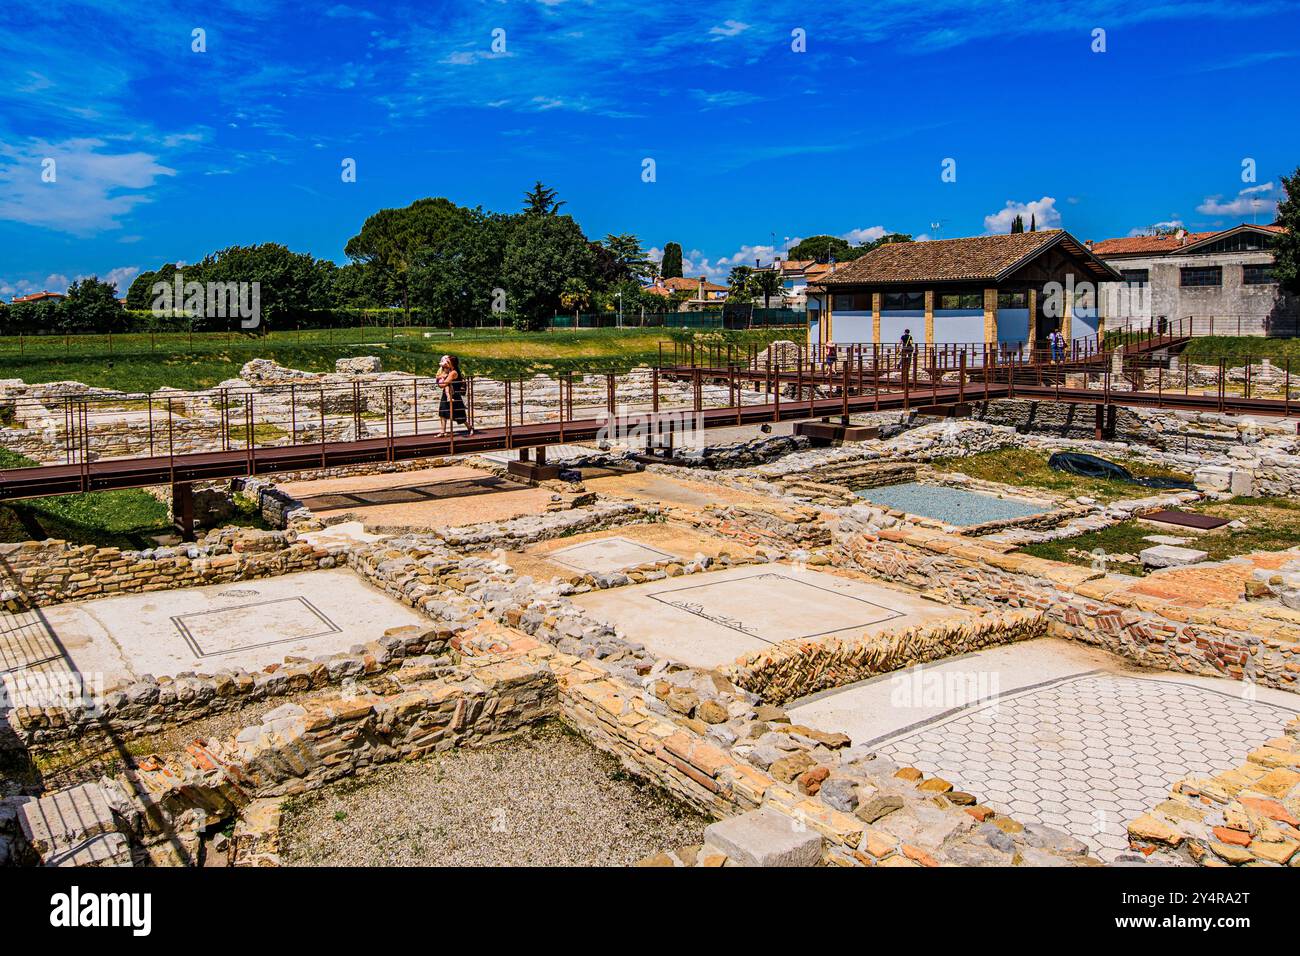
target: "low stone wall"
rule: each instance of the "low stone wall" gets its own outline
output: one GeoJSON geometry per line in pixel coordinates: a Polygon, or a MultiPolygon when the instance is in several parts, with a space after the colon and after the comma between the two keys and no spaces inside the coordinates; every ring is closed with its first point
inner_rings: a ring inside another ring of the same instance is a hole
{"type": "Polygon", "coordinates": [[[1300,718],[1293,718],[1281,737],[1268,741],[1250,753],[1245,764],[1207,778],[1187,778],[1172,786],[1170,798],[1128,824],[1130,843],[1155,861],[1210,866],[1300,866],[1300,718]]]}
{"type": "Polygon", "coordinates": [[[515,550],[540,541],[644,521],[655,520],[659,513],[656,509],[625,502],[599,501],[590,505],[542,514],[528,515],[507,521],[446,528],[439,530],[439,534],[450,546],[480,550],[515,550]]]}
{"type": "Polygon", "coordinates": [[[986,648],[1042,636],[1046,631],[1046,621],[1041,611],[1019,610],[957,620],[946,620],[868,636],[782,642],[760,652],[755,652],[722,669],[737,685],[760,696],[766,702],[779,705],[819,691],[842,686],[877,675],[986,648]]]}
{"type": "Polygon", "coordinates": [[[1126,590],[1134,582],[1076,566],[981,547],[976,541],[903,526],[849,534],[836,560],[880,578],[900,582],[940,601],[985,607],[1035,609],[1044,613],[1050,634],[1102,647],[1145,667],[1243,679],[1295,692],[1300,691],[1300,625],[1281,617],[1248,612],[1242,605],[1193,608],[1126,590]]]}
{"type": "Polygon", "coordinates": [[[312,512],[302,503],[279,488],[277,483],[288,480],[278,475],[275,480],[253,477],[235,480],[233,484],[237,490],[257,501],[260,514],[265,521],[274,527],[282,529],[297,521],[309,521],[313,516],[312,512]]]}
{"type": "Polygon", "coordinates": [[[175,677],[147,677],[123,689],[107,693],[102,700],[83,707],[52,706],[46,700],[37,704],[16,699],[6,716],[14,732],[15,742],[36,753],[75,740],[81,742],[121,741],[152,734],[276,697],[285,697],[369,677],[400,667],[408,657],[430,656],[450,667],[453,657],[448,653],[457,630],[448,625],[408,626],[388,629],[381,637],[351,650],[307,661],[291,660],[251,673],[240,668],[175,677]]]}
{"type": "Polygon", "coordinates": [[[74,544],[55,539],[0,545],[0,602],[11,611],[118,594],[157,591],[252,579],[334,566],[347,550],[345,546],[319,547],[290,538],[283,533],[228,527],[206,537],[202,543],[133,551],[74,544]]]}
{"type": "MultiPolygon", "coordinates": [[[[726,817],[760,808],[779,815],[792,830],[820,835],[820,861],[840,866],[1039,865],[1097,865],[1082,843],[1050,828],[1024,825],[981,804],[975,795],[959,792],[946,780],[848,749],[848,737],[793,725],[780,709],[759,703],[717,673],[688,670],[649,676],[645,691],[611,676],[602,666],[523,639],[515,641],[507,652],[544,662],[558,676],[561,716],[600,749],[615,755],[633,774],[656,783],[707,816],[726,817]]],[[[664,855],[648,862],[657,865],[680,865],[681,857],[664,855]]]]}
{"type": "Polygon", "coordinates": [[[451,669],[432,657],[406,659],[381,691],[368,689],[279,707],[231,736],[212,741],[196,740],[182,756],[137,758],[118,776],[39,798],[23,797],[0,802],[17,821],[27,848],[46,861],[96,862],[76,857],[88,842],[107,836],[115,837],[112,858],[98,862],[122,865],[126,843],[137,861],[153,865],[193,865],[199,862],[203,834],[224,823],[235,821],[254,802],[300,794],[386,763],[462,746],[482,745],[509,737],[523,727],[557,713],[557,687],[548,669],[520,660],[481,659],[451,669]],[[71,798],[81,811],[69,817],[64,806],[71,798]]]}

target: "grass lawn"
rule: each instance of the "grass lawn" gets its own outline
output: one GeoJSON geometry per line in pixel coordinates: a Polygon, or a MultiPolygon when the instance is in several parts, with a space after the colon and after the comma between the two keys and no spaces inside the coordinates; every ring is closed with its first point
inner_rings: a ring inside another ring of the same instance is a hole
{"type": "MultiPolygon", "coordinates": [[[[492,330],[455,330],[454,336],[423,330],[374,328],[308,332],[272,332],[265,335],[196,334],[192,339],[183,334],[114,336],[110,352],[107,336],[71,337],[67,346],[61,336],[28,337],[21,355],[9,339],[0,340],[0,378],[20,378],[29,383],[69,380],[129,391],[150,391],[165,385],[182,389],[206,388],[236,376],[244,363],[254,358],[269,358],[283,365],[315,372],[333,371],[335,359],[364,354],[381,355],[386,369],[432,376],[443,353],[457,353],[468,374],[500,378],[530,377],[540,372],[620,372],[657,360],[661,341],[668,350],[672,341],[693,333],[661,329],[605,329],[529,333],[492,330]]],[[[774,339],[799,337],[798,329],[766,329],[740,332],[694,331],[696,343],[762,347],[774,339]]]]}
{"type": "MultiPolygon", "coordinates": [[[[1091,496],[1103,502],[1145,496],[1151,492],[1140,485],[1120,481],[1082,477],[1051,469],[1047,466],[1048,455],[1032,450],[1011,448],[982,453],[974,456],[935,459],[930,464],[937,470],[960,473],[972,478],[1043,490],[1069,496],[1091,496]]],[[[1165,477],[1189,480],[1190,476],[1126,457],[1114,457],[1115,462],[1122,465],[1134,474],[1145,477],[1165,477]]]]}
{"type": "Polygon", "coordinates": [[[1300,375],[1300,338],[1274,338],[1239,336],[1206,336],[1192,339],[1181,354],[1183,360],[1194,364],[1217,365],[1222,358],[1229,367],[1260,363],[1261,359],[1268,358],[1273,364],[1283,367],[1290,361],[1293,372],[1300,375]]]}
{"type": "MultiPolygon", "coordinates": [[[[0,505],[0,542],[9,543],[50,538],[66,540],[73,543],[137,550],[156,546],[155,536],[175,533],[169,520],[167,503],[139,488],[35,498],[0,505]]],[[[5,449],[0,449],[0,468],[23,467],[37,462],[5,449]]],[[[249,526],[267,527],[255,510],[237,514],[231,522],[249,526]]]]}
{"type": "MultiPolygon", "coordinates": [[[[1149,535],[1171,535],[1188,538],[1186,546],[1208,552],[1210,560],[1220,560],[1257,551],[1277,551],[1300,544],[1300,500],[1280,497],[1249,498],[1237,497],[1224,502],[1202,503],[1181,510],[1243,521],[1247,527],[1239,529],[1225,527],[1207,532],[1190,532],[1176,527],[1129,521],[1098,531],[1071,538],[1030,545],[1021,549],[1024,554],[1070,563],[1088,565],[1092,559],[1069,554],[1074,551],[1088,555],[1099,549],[1109,555],[1126,554],[1134,556],[1154,543],[1143,540],[1149,535]]],[[[1109,562],[1110,569],[1133,574],[1145,573],[1140,565],[1109,562]]]]}

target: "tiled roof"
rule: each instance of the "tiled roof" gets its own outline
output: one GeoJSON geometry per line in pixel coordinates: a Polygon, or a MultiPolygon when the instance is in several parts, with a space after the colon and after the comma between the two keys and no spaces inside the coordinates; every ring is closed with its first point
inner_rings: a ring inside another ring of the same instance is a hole
{"type": "MultiPolygon", "coordinates": [[[[692,278],[688,277],[675,277],[664,280],[664,286],[671,290],[695,291],[699,289],[701,277],[692,278]]],[[[703,287],[706,291],[725,291],[728,287],[715,284],[705,280],[703,287]]]]}
{"type": "Polygon", "coordinates": [[[38,301],[49,298],[62,299],[67,298],[64,294],[47,291],[40,292],[13,298],[10,303],[15,304],[38,301]]]}
{"type": "Polygon", "coordinates": [[[1157,254],[1176,251],[1185,245],[1215,235],[1215,232],[1187,233],[1186,242],[1182,242],[1176,235],[1133,236],[1109,239],[1094,243],[1092,247],[1093,253],[1098,256],[1148,254],[1157,254]]]}
{"type": "Polygon", "coordinates": [[[1216,237],[1244,228],[1249,228],[1277,234],[1286,230],[1278,224],[1257,225],[1253,224],[1241,224],[1228,229],[1189,233],[1181,237],[1174,235],[1137,236],[1114,238],[1095,243],[1091,246],[1093,254],[1101,257],[1137,255],[1156,255],[1172,253],[1216,237]]]}
{"type": "Polygon", "coordinates": [[[880,246],[857,259],[840,265],[820,280],[821,284],[985,280],[994,279],[1019,262],[1065,235],[1062,230],[1041,230],[1021,233],[938,240],[891,243],[880,246]]]}

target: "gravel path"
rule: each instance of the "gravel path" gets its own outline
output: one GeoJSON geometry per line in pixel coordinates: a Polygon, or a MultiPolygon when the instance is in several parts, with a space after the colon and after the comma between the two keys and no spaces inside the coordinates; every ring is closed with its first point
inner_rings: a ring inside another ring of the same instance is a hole
{"type": "Polygon", "coordinates": [[[656,852],[700,842],[707,821],[659,789],[642,784],[622,771],[618,763],[554,721],[535,728],[518,739],[485,748],[454,751],[413,762],[387,766],[358,781],[350,781],[290,803],[282,828],[282,852],[285,865],[377,866],[382,865],[490,866],[495,865],[627,865],[656,852]]]}

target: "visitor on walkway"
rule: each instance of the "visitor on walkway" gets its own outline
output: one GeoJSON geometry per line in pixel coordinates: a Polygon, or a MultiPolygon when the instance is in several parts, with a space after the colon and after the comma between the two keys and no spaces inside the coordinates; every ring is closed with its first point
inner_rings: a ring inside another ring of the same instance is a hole
{"type": "Polygon", "coordinates": [[[1053,329],[1049,336],[1049,342],[1051,353],[1051,359],[1054,364],[1058,364],[1063,360],[1065,343],[1064,337],[1059,329],[1053,329]]]}
{"type": "Polygon", "coordinates": [[[465,400],[465,382],[460,370],[458,357],[445,354],[440,360],[438,373],[435,380],[442,392],[439,405],[439,414],[442,435],[453,434],[455,424],[466,424],[466,435],[475,435],[475,430],[468,424],[465,400]]]}
{"type": "Polygon", "coordinates": [[[824,365],[827,372],[834,373],[836,363],[838,360],[837,347],[832,343],[828,343],[825,349],[824,356],[824,365]]]}
{"type": "Polygon", "coordinates": [[[900,340],[900,369],[907,371],[911,370],[912,359],[915,352],[915,344],[910,329],[905,329],[900,340]]]}

